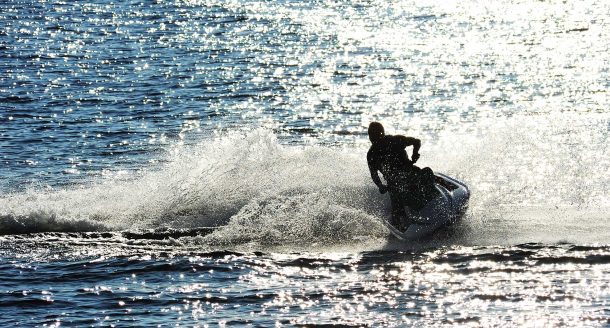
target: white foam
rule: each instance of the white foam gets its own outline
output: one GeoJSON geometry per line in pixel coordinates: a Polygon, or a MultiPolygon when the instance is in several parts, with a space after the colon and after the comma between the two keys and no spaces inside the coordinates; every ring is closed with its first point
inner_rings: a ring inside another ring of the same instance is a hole
{"type": "MultiPolygon", "coordinates": [[[[144,173],[126,178],[110,178],[60,190],[30,190],[23,193],[1,195],[0,200],[0,233],[174,228],[186,229],[204,226],[227,225],[202,240],[206,243],[225,246],[247,243],[261,246],[294,245],[347,244],[388,237],[378,220],[388,217],[388,195],[380,195],[370,179],[365,157],[367,144],[339,148],[313,145],[296,147],[283,145],[268,130],[255,130],[246,133],[237,132],[206,139],[194,146],[177,146],[168,152],[167,165],[145,169],[144,173]]],[[[544,117],[517,117],[482,121],[457,129],[447,128],[433,137],[423,136],[422,157],[419,164],[456,177],[466,182],[472,192],[469,211],[450,237],[449,243],[480,244],[568,241],[588,243],[608,240],[610,199],[610,165],[607,145],[608,115],[567,115],[555,120],[544,117]]]]}
{"type": "MultiPolygon", "coordinates": [[[[0,199],[0,215],[17,223],[2,226],[2,233],[11,233],[16,225],[22,225],[18,232],[65,231],[70,224],[84,226],[89,230],[93,229],[112,230],[159,228],[190,228],[225,224],[245,206],[263,199],[294,193],[322,192],[328,198],[329,206],[350,203],[346,210],[363,214],[384,208],[376,204],[384,201],[379,197],[371,199],[366,193],[372,191],[363,150],[325,148],[321,146],[293,147],[280,145],[273,134],[269,131],[259,130],[245,134],[236,133],[205,140],[195,146],[182,146],[170,151],[167,165],[127,179],[111,178],[60,190],[29,190],[23,193],[3,195],[0,199]],[[41,228],[43,221],[56,223],[41,228]]],[[[311,213],[315,215],[316,208],[311,208],[311,213]]]]}
{"type": "Polygon", "coordinates": [[[610,115],[563,114],[558,115],[516,116],[511,118],[480,120],[470,134],[459,134],[449,131],[443,134],[433,148],[431,160],[435,168],[466,181],[472,192],[468,214],[459,228],[459,242],[473,244],[510,244],[530,242],[559,242],[588,243],[607,242],[610,238],[610,158],[608,143],[610,115]]]}

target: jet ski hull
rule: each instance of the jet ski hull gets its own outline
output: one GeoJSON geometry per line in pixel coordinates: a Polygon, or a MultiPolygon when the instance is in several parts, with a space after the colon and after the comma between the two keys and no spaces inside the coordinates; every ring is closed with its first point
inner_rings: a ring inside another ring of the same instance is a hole
{"type": "Polygon", "coordinates": [[[416,240],[431,234],[442,227],[450,224],[463,215],[467,208],[470,192],[467,186],[462,182],[443,174],[437,173],[435,175],[436,187],[440,194],[439,196],[432,200],[417,212],[406,211],[409,215],[408,219],[411,223],[405,231],[400,231],[386,220],[383,221],[394,236],[401,240],[416,240]]]}

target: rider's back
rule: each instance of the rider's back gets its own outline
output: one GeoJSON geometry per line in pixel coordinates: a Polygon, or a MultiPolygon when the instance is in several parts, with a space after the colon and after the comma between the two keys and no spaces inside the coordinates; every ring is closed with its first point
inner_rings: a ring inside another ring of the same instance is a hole
{"type": "Polygon", "coordinates": [[[412,166],[412,163],[409,159],[405,147],[406,138],[403,136],[385,135],[379,140],[372,144],[368,152],[367,157],[369,164],[381,172],[389,185],[395,185],[402,175],[406,174],[412,166]]]}

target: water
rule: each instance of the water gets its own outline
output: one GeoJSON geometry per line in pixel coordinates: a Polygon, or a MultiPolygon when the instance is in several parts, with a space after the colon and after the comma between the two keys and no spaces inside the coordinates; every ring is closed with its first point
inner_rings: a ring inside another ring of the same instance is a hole
{"type": "Polygon", "coordinates": [[[0,325],[38,326],[269,325],[502,326],[602,326],[610,324],[610,232],[609,75],[610,5],[603,1],[497,1],[491,4],[474,1],[348,1],[154,1],[22,2],[10,0],[0,5],[0,325]],[[368,175],[366,126],[375,119],[384,123],[389,131],[418,137],[423,141],[420,163],[464,181],[473,191],[469,209],[461,221],[418,243],[396,242],[380,222],[389,215],[387,196],[378,193],[368,175]]]}

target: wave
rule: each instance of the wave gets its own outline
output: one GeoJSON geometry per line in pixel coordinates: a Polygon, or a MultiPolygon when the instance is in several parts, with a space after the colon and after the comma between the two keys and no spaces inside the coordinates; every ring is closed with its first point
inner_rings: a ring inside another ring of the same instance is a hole
{"type": "Polygon", "coordinates": [[[195,146],[177,147],[171,151],[166,165],[135,176],[125,178],[118,176],[64,189],[31,189],[21,193],[6,194],[0,197],[0,234],[58,231],[107,231],[149,229],[194,229],[205,226],[234,225],[253,218],[252,209],[257,208],[261,217],[294,220],[299,214],[301,218],[341,218],[347,223],[361,217],[374,223],[385,210],[387,203],[376,191],[369,182],[363,150],[326,148],[322,146],[294,147],[281,145],[272,132],[261,130],[246,134],[236,133],[205,140],[195,146]],[[288,204],[300,204],[298,209],[288,204]]]}
{"type": "MultiPolygon", "coordinates": [[[[204,139],[194,146],[176,146],[170,150],[163,166],[143,169],[142,173],[126,177],[119,175],[63,189],[32,189],[19,193],[0,195],[0,235],[38,232],[179,230],[194,231],[202,227],[221,227],[212,233],[197,237],[199,242],[220,247],[248,244],[262,247],[284,245],[326,245],[360,243],[372,240],[388,241],[388,233],[379,221],[389,216],[387,196],[379,194],[370,179],[365,158],[368,143],[364,142],[341,147],[283,145],[271,131],[261,129],[248,132],[234,132],[204,139]]],[[[451,129],[423,137],[421,166],[428,166],[463,180],[471,187],[472,195],[469,210],[461,222],[442,238],[442,243],[473,244],[496,244],[538,242],[564,242],[583,243],[608,242],[610,227],[607,213],[610,208],[608,174],[610,166],[607,145],[607,117],[603,116],[593,123],[589,117],[567,116],[555,121],[544,117],[527,117],[481,121],[476,124],[493,126],[478,131],[472,125],[461,131],[451,129]]]]}
{"type": "MultiPolygon", "coordinates": [[[[336,190],[328,190],[303,192],[302,190],[258,200],[249,203],[236,214],[227,225],[207,236],[206,242],[213,245],[231,245],[252,243],[257,246],[265,246],[308,245],[314,247],[320,246],[326,247],[373,237],[382,238],[387,235],[387,230],[381,222],[380,218],[368,213],[356,204],[338,199],[336,190]]],[[[354,190],[344,191],[343,195],[356,196],[358,192],[354,190]]],[[[361,202],[365,202],[366,193],[361,192],[361,202]]],[[[349,201],[359,202],[355,197],[349,197],[349,201]]]]}

